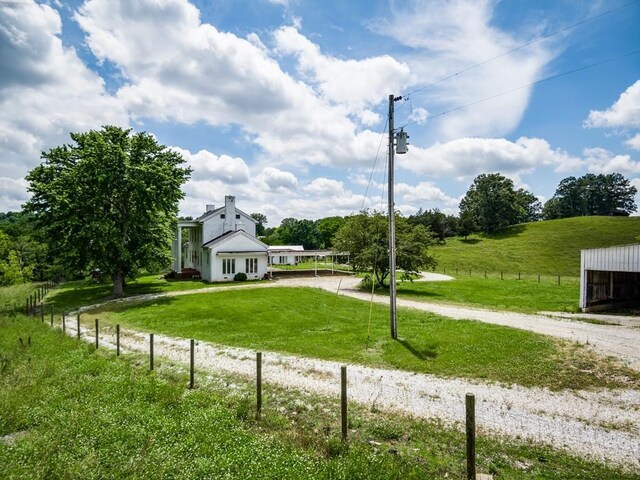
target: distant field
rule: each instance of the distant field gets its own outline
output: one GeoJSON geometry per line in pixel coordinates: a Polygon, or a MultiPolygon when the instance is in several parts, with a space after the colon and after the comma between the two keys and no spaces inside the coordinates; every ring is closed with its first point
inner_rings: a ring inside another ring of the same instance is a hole
{"type": "MultiPolygon", "coordinates": [[[[468,276],[461,271],[453,281],[433,282],[414,281],[400,283],[397,290],[399,297],[429,302],[468,305],[491,309],[532,313],[544,311],[579,312],[579,280],[574,277],[561,277],[559,286],[557,277],[541,276],[539,284],[537,275],[522,275],[507,273],[502,278],[494,272],[485,279],[483,274],[478,272],[475,276],[468,276]]],[[[455,271],[451,269],[448,273],[455,275],[455,271]]]]}
{"type": "Polygon", "coordinates": [[[577,217],[573,218],[532,223],[513,226],[493,235],[472,235],[466,239],[450,238],[445,245],[433,247],[432,251],[438,262],[437,271],[448,270],[471,270],[479,275],[486,270],[494,273],[502,271],[515,273],[520,272],[532,274],[578,276],[580,267],[580,249],[637,243],[640,236],[640,217],[577,217]]]}
{"type": "Polygon", "coordinates": [[[410,309],[399,309],[399,342],[389,338],[388,308],[377,304],[371,306],[372,316],[369,322],[370,305],[365,302],[310,288],[275,287],[267,289],[248,289],[197,294],[158,299],[151,302],[121,303],[107,305],[83,316],[88,322],[96,318],[112,325],[117,323],[130,328],[258,350],[277,351],[310,357],[448,376],[484,379],[527,386],[544,386],[555,389],[640,384],[640,375],[598,359],[581,346],[567,343],[546,336],[511,328],[479,322],[454,320],[410,309]]]}

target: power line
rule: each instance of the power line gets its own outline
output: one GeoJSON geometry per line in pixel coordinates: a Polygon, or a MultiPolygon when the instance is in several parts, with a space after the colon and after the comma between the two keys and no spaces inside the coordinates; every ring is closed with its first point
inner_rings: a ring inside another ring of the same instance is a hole
{"type": "Polygon", "coordinates": [[[601,65],[624,58],[635,55],[640,53],[640,50],[636,50],[631,52],[618,56],[607,59],[568,71],[547,77],[537,81],[518,87],[483,98],[439,113],[428,117],[430,119],[436,118],[468,107],[474,105],[520,90],[530,87],[564,76],[601,65]]]}
{"type": "Polygon", "coordinates": [[[429,88],[442,82],[463,74],[469,71],[484,65],[492,61],[505,56],[542,41],[572,29],[589,22],[595,20],[619,10],[638,3],[640,2],[639,0],[632,1],[583,20],[541,37],[526,43],[476,64],[454,73],[441,78],[431,83],[412,91],[405,95],[406,97],[429,88]]]}
{"type": "Polygon", "coordinates": [[[381,132],[381,137],[376,155],[374,161],[365,192],[360,210],[364,210],[364,205],[368,195],[368,191],[378,162],[381,146],[385,135],[388,122],[388,117],[381,132]]]}

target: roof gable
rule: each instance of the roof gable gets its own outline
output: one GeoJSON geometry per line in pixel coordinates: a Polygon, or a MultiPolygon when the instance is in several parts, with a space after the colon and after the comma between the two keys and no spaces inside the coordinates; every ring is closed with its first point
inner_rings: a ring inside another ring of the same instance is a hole
{"type": "Polygon", "coordinates": [[[267,251],[268,246],[256,238],[242,230],[233,231],[227,232],[203,244],[203,248],[217,249],[224,248],[225,244],[233,244],[233,240],[241,237],[243,241],[241,242],[245,244],[247,239],[257,247],[266,251],[267,251]]]}

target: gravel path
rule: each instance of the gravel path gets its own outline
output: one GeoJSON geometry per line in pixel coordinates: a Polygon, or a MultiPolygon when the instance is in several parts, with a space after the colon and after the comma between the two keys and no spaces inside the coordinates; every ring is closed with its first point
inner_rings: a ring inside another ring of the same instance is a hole
{"type": "MultiPolygon", "coordinates": [[[[540,388],[510,387],[470,380],[441,378],[430,375],[349,365],[349,399],[365,405],[410,414],[425,418],[438,418],[448,424],[459,425],[464,421],[464,396],[468,391],[476,395],[476,421],[480,432],[486,432],[548,444],[584,457],[624,466],[632,470],[640,470],[640,391],[631,390],[578,391],[554,392],[540,388]]],[[[544,316],[516,314],[416,302],[399,299],[398,305],[429,311],[455,318],[473,319],[515,327],[578,341],[588,340],[599,352],[618,356],[639,369],[638,331],[630,328],[597,325],[552,319],[544,316]]],[[[325,395],[339,396],[340,363],[265,352],[263,367],[263,381],[325,395]]],[[[253,351],[198,342],[196,349],[196,363],[198,369],[253,376],[255,369],[255,355],[253,351]]],[[[275,286],[313,286],[336,292],[339,284],[341,294],[369,301],[370,295],[354,290],[358,280],[350,277],[322,277],[307,279],[299,278],[261,284],[260,289],[275,286]]],[[[155,358],[163,357],[184,365],[189,363],[189,341],[155,334],[155,358]]],[[[148,335],[127,330],[120,342],[124,351],[149,352],[148,335]]],[[[247,286],[231,286],[165,294],[171,296],[243,288],[247,286]]],[[[112,346],[115,342],[112,330],[106,329],[101,334],[101,345],[112,346]]],[[[75,337],[75,321],[70,317],[66,333],[75,337]]],[[[94,341],[94,331],[89,330],[82,333],[88,341],[94,341]]],[[[378,297],[375,302],[387,303],[388,298],[378,297]]],[[[163,294],[142,297],[154,298],[163,294]]]]}
{"type": "MultiPolygon", "coordinates": [[[[468,391],[476,395],[476,421],[480,436],[484,432],[548,444],[577,455],[622,466],[632,470],[640,469],[640,392],[631,390],[555,392],[539,388],[509,387],[467,380],[440,378],[432,375],[348,365],[349,399],[370,407],[409,414],[424,418],[438,418],[446,424],[461,427],[465,417],[464,398],[468,391]]],[[[267,352],[263,357],[263,382],[330,396],[338,397],[340,390],[340,363],[267,352]]],[[[197,342],[195,360],[198,370],[255,376],[255,351],[197,342]]],[[[189,365],[189,340],[155,334],[154,351],[157,365],[164,358],[185,366],[189,365]]],[[[149,338],[147,334],[123,329],[121,336],[122,351],[149,353],[149,338]]],[[[115,339],[113,328],[101,331],[100,346],[114,348],[115,339]]],[[[94,330],[82,328],[82,336],[89,342],[95,341],[94,330]]],[[[74,318],[68,318],[67,335],[76,336],[74,318]]]]}

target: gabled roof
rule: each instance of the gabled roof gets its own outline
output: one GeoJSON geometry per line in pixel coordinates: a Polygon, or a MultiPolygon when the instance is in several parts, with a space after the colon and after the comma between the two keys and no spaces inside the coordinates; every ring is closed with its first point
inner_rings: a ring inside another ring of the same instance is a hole
{"type": "MultiPolygon", "coordinates": [[[[202,223],[208,218],[217,214],[225,212],[225,207],[223,206],[208,212],[206,212],[202,215],[197,218],[193,221],[202,223]]],[[[236,207],[235,211],[242,214],[256,224],[258,223],[252,216],[241,210],[236,207]]]]}
{"type": "Polygon", "coordinates": [[[223,234],[207,242],[202,245],[203,248],[212,248],[228,241],[239,236],[242,236],[252,241],[258,245],[266,251],[267,251],[268,246],[256,238],[242,230],[238,230],[236,231],[230,231],[223,234]]]}

